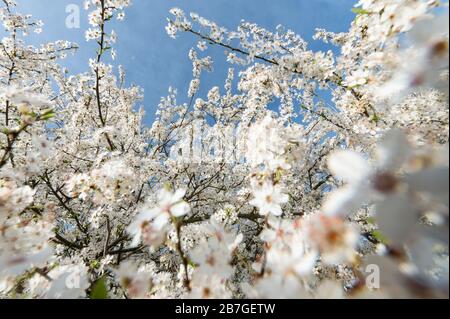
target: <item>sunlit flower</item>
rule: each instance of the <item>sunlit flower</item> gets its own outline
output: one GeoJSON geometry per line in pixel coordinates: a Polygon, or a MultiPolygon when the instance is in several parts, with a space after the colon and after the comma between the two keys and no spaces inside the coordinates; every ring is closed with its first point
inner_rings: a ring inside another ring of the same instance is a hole
{"type": "Polygon", "coordinates": [[[260,214],[264,216],[270,214],[270,213],[276,216],[282,215],[282,205],[288,202],[289,196],[283,193],[281,187],[278,185],[274,185],[269,182],[265,182],[261,185],[257,185],[253,190],[253,194],[254,198],[248,203],[258,208],[260,214]]]}
{"type": "Polygon", "coordinates": [[[186,192],[183,188],[173,192],[165,188],[164,188],[159,191],[157,199],[158,203],[156,207],[143,209],[136,217],[132,224],[128,227],[128,231],[133,235],[133,243],[138,243],[142,236],[148,243],[157,243],[163,240],[160,234],[161,234],[166,225],[168,225],[172,218],[177,218],[186,215],[190,210],[189,204],[183,200],[186,192]]]}

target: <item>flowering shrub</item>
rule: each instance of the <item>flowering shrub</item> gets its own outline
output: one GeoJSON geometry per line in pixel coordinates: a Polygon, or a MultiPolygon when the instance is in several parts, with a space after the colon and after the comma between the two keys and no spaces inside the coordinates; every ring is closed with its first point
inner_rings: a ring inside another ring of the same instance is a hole
{"type": "Polygon", "coordinates": [[[198,38],[198,45],[188,53],[193,65],[193,79],[187,93],[190,103],[177,103],[177,91],[170,88],[168,96],[161,99],[154,123],[149,127],[143,126],[143,111],[134,108],[143,95],[138,87],[124,87],[124,71],[104,62],[105,54],[117,55],[113,48],[118,36],[107,25],[111,19],[123,20],[130,0],[87,0],[90,27],[86,32],[86,40],[98,42],[97,54],[89,62],[89,72],[69,76],[58,62],[78,46],[62,41],[35,47],[26,44],[26,33],[40,31],[42,24],[20,13],[15,0],[3,0],[0,16],[8,35],[0,41],[0,294],[1,298],[406,298],[448,298],[448,234],[449,230],[448,113],[448,6],[437,1],[401,0],[362,0],[353,8],[356,16],[348,32],[336,34],[318,28],[315,38],[337,46],[341,54],[311,51],[302,37],[280,26],[274,33],[244,21],[232,32],[192,12],[188,17],[181,9],[172,9],[166,30],[173,39],[182,31],[198,38]],[[212,87],[205,99],[197,97],[202,72],[211,71],[213,59],[206,55],[210,46],[222,47],[231,66],[223,88],[212,87]],[[322,98],[324,89],[331,94],[331,102],[322,98]]]}

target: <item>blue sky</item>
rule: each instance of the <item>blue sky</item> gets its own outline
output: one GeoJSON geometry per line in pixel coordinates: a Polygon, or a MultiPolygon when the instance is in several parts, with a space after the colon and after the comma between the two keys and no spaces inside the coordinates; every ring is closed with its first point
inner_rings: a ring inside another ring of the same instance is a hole
{"type": "MultiPolygon", "coordinates": [[[[126,12],[125,22],[114,22],[112,26],[118,34],[119,38],[116,48],[118,55],[116,63],[123,65],[127,73],[127,82],[139,85],[144,89],[145,99],[143,103],[147,114],[146,121],[151,121],[161,96],[165,96],[169,86],[178,88],[180,102],[187,101],[187,90],[192,74],[192,67],[187,55],[190,48],[196,45],[196,39],[191,35],[183,34],[176,40],[169,38],[164,29],[170,8],[179,6],[186,12],[195,12],[230,29],[234,29],[242,19],[272,30],[279,24],[291,29],[299,34],[308,42],[313,50],[327,50],[331,48],[312,40],[314,29],[318,27],[337,32],[346,31],[354,17],[351,9],[355,1],[351,0],[133,0],[133,4],[126,12]]],[[[87,71],[88,59],[95,54],[95,43],[87,43],[84,38],[84,32],[88,27],[85,10],[81,9],[82,16],[81,29],[69,29],[65,27],[66,14],[65,9],[68,4],[78,4],[82,7],[83,0],[18,0],[21,12],[31,14],[45,23],[43,32],[38,35],[32,35],[30,41],[34,44],[63,39],[75,42],[81,47],[76,55],[67,59],[64,63],[69,69],[70,74],[87,71]]],[[[227,65],[221,48],[207,52],[214,58],[214,72],[203,76],[200,97],[205,94],[214,85],[222,86],[227,72],[227,65]]]]}

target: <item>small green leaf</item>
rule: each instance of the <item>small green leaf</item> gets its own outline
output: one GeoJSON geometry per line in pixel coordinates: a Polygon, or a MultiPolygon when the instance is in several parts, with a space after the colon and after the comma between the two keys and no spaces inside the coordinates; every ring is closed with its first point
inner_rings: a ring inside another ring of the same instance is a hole
{"type": "Polygon", "coordinates": [[[55,113],[53,109],[48,109],[46,110],[41,114],[39,118],[42,120],[47,120],[53,118],[55,115],[55,113]]]}
{"type": "Polygon", "coordinates": [[[54,113],[51,113],[44,115],[39,118],[42,120],[48,120],[54,117],[55,115],[54,113]]]}
{"type": "Polygon", "coordinates": [[[227,207],[225,211],[226,211],[226,215],[229,217],[230,217],[233,211],[232,208],[228,207],[227,207]]]}
{"type": "Polygon", "coordinates": [[[90,263],[90,267],[91,269],[95,269],[99,267],[100,265],[99,261],[95,260],[90,263]]]}
{"type": "Polygon", "coordinates": [[[90,298],[93,299],[108,299],[108,294],[106,286],[105,278],[103,277],[102,277],[95,283],[90,295],[90,298]]]}
{"type": "Polygon", "coordinates": [[[365,14],[369,14],[372,12],[363,9],[357,8],[352,8],[351,11],[356,14],[361,15],[365,14]]]}
{"type": "Polygon", "coordinates": [[[381,243],[384,244],[388,244],[389,241],[385,235],[384,235],[379,231],[376,230],[371,232],[371,235],[375,238],[381,243]]]}
{"type": "Polygon", "coordinates": [[[275,174],[274,178],[275,182],[280,182],[282,178],[282,171],[281,169],[277,169],[275,173],[275,174]]]}
{"type": "Polygon", "coordinates": [[[374,114],[372,120],[374,123],[378,123],[380,120],[380,119],[377,114],[374,114]]]}
{"type": "Polygon", "coordinates": [[[170,191],[169,192],[173,190],[172,185],[170,182],[165,182],[163,186],[163,187],[166,191],[170,191]]]}

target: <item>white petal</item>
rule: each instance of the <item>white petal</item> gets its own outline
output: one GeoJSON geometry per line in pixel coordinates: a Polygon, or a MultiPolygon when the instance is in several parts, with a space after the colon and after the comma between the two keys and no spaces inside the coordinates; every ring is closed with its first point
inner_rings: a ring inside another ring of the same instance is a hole
{"type": "Polygon", "coordinates": [[[156,207],[156,208],[149,209],[145,209],[140,212],[135,218],[135,222],[139,222],[140,223],[144,221],[149,221],[160,214],[161,214],[161,212],[160,208],[156,207]]]}
{"type": "Polygon", "coordinates": [[[283,204],[287,203],[289,200],[289,196],[286,194],[280,194],[278,201],[278,203],[283,204]]]}
{"type": "Polygon", "coordinates": [[[399,130],[391,130],[384,136],[377,149],[378,167],[384,170],[389,171],[394,171],[401,167],[401,166],[406,160],[410,153],[410,146],[404,134],[399,130]]]}
{"type": "Polygon", "coordinates": [[[182,189],[179,189],[173,194],[172,199],[173,203],[180,201],[181,201],[186,193],[186,190],[182,189]]]}
{"type": "Polygon", "coordinates": [[[276,238],[276,232],[271,230],[267,230],[266,228],[260,235],[260,239],[265,242],[271,242],[275,240],[276,238]]]}
{"type": "Polygon", "coordinates": [[[190,210],[190,209],[189,205],[185,202],[181,202],[172,206],[170,210],[172,215],[176,217],[178,217],[186,215],[190,210]]]}
{"type": "Polygon", "coordinates": [[[153,227],[154,225],[155,230],[161,230],[167,225],[169,221],[169,217],[165,214],[161,214],[155,218],[153,222],[153,227]]]}
{"type": "Polygon", "coordinates": [[[407,246],[412,261],[419,271],[419,275],[417,279],[421,280],[425,284],[433,286],[439,286],[442,288],[448,288],[449,280],[449,266],[448,259],[436,253],[433,249],[437,245],[441,245],[445,243],[437,241],[432,238],[422,237],[407,246]],[[435,269],[440,271],[441,275],[436,277],[430,276],[429,271],[431,269],[435,269]]]}
{"type": "Polygon", "coordinates": [[[158,195],[158,202],[161,204],[170,204],[171,196],[172,195],[171,192],[170,192],[163,188],[164,189],[159,190],[158,195]]]}
{"type": "Polygon", "coordinates": [[[258,207],[260,206],[260,201],[256,198],[255,198],[251,200],[250,199],[249,204],[253,206],[258,207]]]}
{"type": "Polygon", "coordinates": [[[311,252],[307,254],[306,254],[301,261],[295,265],[295,272],[299,275],[301,276],[306,275],[311,273],[314,266],[316,262],[318,256],[316,252],[311,252]]]}
{"type": "Polygon", "coordinates": [[[420,192],[425,192],[433,194],[447,194],[448,197],[449,189],[449,171],[448,167],[441,167],[437,168],[427,169],[414,174],[409,175],[406,179],[412,190],[420,192]]]}
{"type": "Polygon", "coordinates": [[[142,234],[139,228],[139,231],[134,232],[128,231],[132,234],[134,234],[132,241],[130,244],[130,247],[135,247],[139,244],[141,240],[141,236],[142,234]]]}
{"type": "Polygon", "coordinates": [[[274,204],[273,203],[270,207],[270,211],[273,215],[277,216],[281,216],[283,213],[283,212],[280,205],[274,204]]]}
{"type": "Polygon", "coordinates": [[[387,237],[392,243],[401,244],[405,242],[412,232],[418,220],[418,216],[414,207],[407,198],[402,195],[396,196],[389,196],[382,202],[376,205],[375,212],[376,212],[377,220],[381,233],[387,237]]]}
{"type": "Polygon", "coordinates": [[[353,183],[362,180],[369,173],[369,168],[367,162],[361,154],[351,151],[335,151],[330,157],[328,161],[328,167],[332,174],[337,177],[347,182],[353,183]]]}
{"type": "Polygon", "coordinates": [[[364,189],[357,189],[353,187],[348,186],[337,190],[331,193],[327,196],[323,205],[322,210],[326,215],[333,216],[339,215],[340,216],[346,216],[352,214],[356,210],[360,208],[364,201],[368,199],[367,191],[364,189]]]}
{"type": "Polygon", "coordinates": [[[267,207],[268,206],[262,206],[258,207],[259,209],[259,214],[263,216],[265,216],[269,214],[270,212],[267,207]]]}

